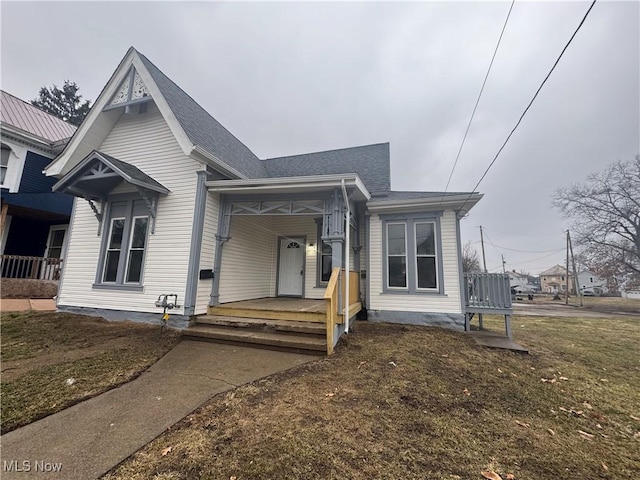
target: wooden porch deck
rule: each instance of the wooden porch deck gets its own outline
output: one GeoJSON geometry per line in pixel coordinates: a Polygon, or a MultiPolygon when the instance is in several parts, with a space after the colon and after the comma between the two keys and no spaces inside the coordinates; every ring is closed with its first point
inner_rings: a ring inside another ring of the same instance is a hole
{"type": "Polygon", "coordinates": [[[197,316],[195,323],[183,332],[183,336],[216,341],[249,344],[271,348],[295,350],[311,353],[321,353],[332,354],[337,340],[334,336],[339,329],[338,325],[344,324],[343,332],[347,330],[342,302],[347,296],[346,287],[348,281],[349,289],[348,317],[352,319],[362,308],[359,290],[359,272],[349,272],[348,277],[343,269],[334,268],[323,299],[307,299],[284,297],[270,297],[225,303],[209,307],[206,315],[197,316]],[[341,281],[343,277],[348,279],[341,281]]]}

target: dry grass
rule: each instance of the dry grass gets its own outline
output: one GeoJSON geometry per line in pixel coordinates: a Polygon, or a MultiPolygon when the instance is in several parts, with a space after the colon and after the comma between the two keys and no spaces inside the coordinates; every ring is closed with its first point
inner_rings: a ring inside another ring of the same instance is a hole
{"type": "Polygon", "coordinates": [[[175,332],[161,332],[158,326],[143,325],[126,322],[108,322],[98,318],[72,314],[25,312],[2,315],[0,322],[2,337],[2,381],[0,385],[2,396],[1,423],[2,434],[115,387],[136,377],[163,355],[179,340],[175,332]]]}
{"type": "Polygon", "coordinates": [[[640,478],[640,362],[640,331],[637,319],[559,319],[540,317],[515,318],[515,338],[531,350],[531,355],[479,348],[463,334],[432,328],[359,323],[332,357],[259,381],[217,397],[165,433],[105,477],[111,480],[160,479],[365,479],[378,478],[481,479],[481,470],[491,470],[520,479],[633,479],[640,478]]]}
{"type": "Polygon", "coordinates": [[[57,295],[58,287],[58,282],[54,281],[31,279],[18,279],[0,278],[0,291],[2,298],[52,298],[57,295]]]}

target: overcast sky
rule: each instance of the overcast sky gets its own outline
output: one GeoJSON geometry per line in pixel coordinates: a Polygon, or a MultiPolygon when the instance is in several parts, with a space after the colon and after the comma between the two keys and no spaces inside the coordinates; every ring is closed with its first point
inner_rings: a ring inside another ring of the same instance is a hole
{"type": "MultiPolygon", "coordinates": [[[[129,47],[136,47],[260,157],[264,158],[390,141],[393,189],[443,191],[509,7],[510,2],[326,3],[93,3],[17,3],[1,1],[1,88],[25,100],[35,98],[40,87],[75,80],[85,98],[95,100],[129,47]]],[[[463,241],[479,242],[479,225],[484,226],[488,270],[502,271],[500,255],[505,255],[507,269],[536,273],[563,261],[564,233],[568,223],[551,206],[551,196],[557,188],[580,180],[614,161],[632,159],[640,150],[640,3],[599,1],[524,120],[478,190],[486,195],[463,222],[463,241]]],[[[589,2],[516,2],[492,70],[448,191],[467,191],[472,189],[508,134],[588,8],[589,2]]]]}

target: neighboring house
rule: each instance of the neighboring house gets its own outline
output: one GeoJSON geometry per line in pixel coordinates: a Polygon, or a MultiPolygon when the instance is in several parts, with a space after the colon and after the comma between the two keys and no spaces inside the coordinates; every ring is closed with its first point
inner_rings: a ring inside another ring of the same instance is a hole
{"type": "Polygon", "coordinates": [[[585,270],[577,273],[578,280],[578,284],[581,292],[592,295],[599,295],[607,292],[606,280],[602,279],[592,272],[585,270]]]}
{"type": "MultiPolygon", "coordinates": [[[[556,265],[540,273],[540,279],[541,289],[543,293],[556,293],[565,292],[567,280],[565,267],[560,265],[556,265]]],[[[569,294],[575,294],[575,284],[573,275],[569,275],[569,294]]]]}
{"type": "Polygon", "coordinates": [[[74,197],[66,194],[51,192],[56,179],[45,176],[42,171],[62,150],[77,128],[1,90],[0,121],[1,156],[0,171],[1,219],[0,252],[3,256],[2,267],[2,277],[56,278],[60,272],[54,259],[44,264],[33,258],[44,257],[63,260],[67,243],[67,231],[74,197]]]}
{"type": "Polygon", "coordinates": [[[518,293],[529,293],[534,291],[535,285],[529,283],[529,275],[517,273],[514,269],[510,272],[506,272],[509,276],[509,281],[511,289],[518,293]]]}
{"type": "MultiPolygon", "coordinates": [[[[290,297],[340,302],[331,295],[339,290],[339,266],[356,272],[342,283],[353,310],[342,307],[348,318],[335,317],[335,327],[326,326],[329,352],[362,303],[371,319],[464,328],[464,292],[461,262],[460,219],[482,198],[481,194],[391,191],[389,145],[385,143],[261,160],[139,52],[130,48],[78,130],[59,157],[46,168],[46,174],[60,179],[52,189],[75,196],[68,251],[58,297],[58,310],[98,314],[109,317],[159,321],[158,295],[177,294],[178,300],[171,319],[173,326],[184,327],[196,316],[212,312],[228,303],[272,297],[290,297]]],[[[329,308],[319,301],[322,316],[329,308]]]]}

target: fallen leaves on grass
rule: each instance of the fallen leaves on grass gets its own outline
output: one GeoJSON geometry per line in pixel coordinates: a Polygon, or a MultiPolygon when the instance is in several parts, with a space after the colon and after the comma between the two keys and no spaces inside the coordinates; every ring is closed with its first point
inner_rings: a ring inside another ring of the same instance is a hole
{"type": "Polygon", "coordinates": [[[333,392],[327,392],[329,393],[325,393],[325,397],[334,397],[335,395],[335,393],[333,392]]]}
{"type": "Polygon", "coordinates": [[[609,468],[608,467],[604,462],[601,462],[601,464],[602,468],[606,471],[608,471],[609,468]]]}
{"type": "Polygon", "coordinates": [[[501,476],[495,472],[493,471],[481,471],[481,475],[485,478],[489,480],[503,480],[501,476]]]}
{"type": "Polygon", "coordinates": [[[172,446],[169,446],[162,449],[161,454],[163,456],[167,456],[172,450],[172,446]]]}
{"type": "Polygon", "coordinates": [[[578,430],[578,433],[584,438],[588,439],[592,439],[596,436],[594,435],[589,433],[581,430],[578,430]]]}
{"type": "Polygon", "coordinates": [[[555,377],[550,379],[545,378],[541,378],[541,381],[544,383],[549,383],[553,384],[554,383],[557,381],[555,377]]]}
{"type": "Polygon", "coordinates": [[[516,424],[525,428],[529,428],[530,426],[530,424],[528,423],[522,422],[518,420],[515,420],[516,424]]]}
{"type": "Polygon", "coordinates": [[[469,390],[466,387],[463,391],[463,392],[466,396],[470,396],[471,395],[469,390]]]}
{"type": "Polygon", "coordinates": [[[552,436],[555,435],[555,431],[550,428],[547,428],[547,430],[552,436]]]}

